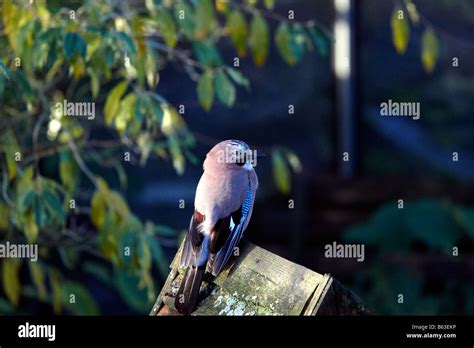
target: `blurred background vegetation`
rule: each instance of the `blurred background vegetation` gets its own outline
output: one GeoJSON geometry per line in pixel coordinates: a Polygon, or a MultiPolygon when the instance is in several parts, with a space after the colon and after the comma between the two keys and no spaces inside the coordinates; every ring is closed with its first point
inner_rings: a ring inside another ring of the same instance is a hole
{"type": "Polygon", "coordinates": [[[168,266],[187,228],[203,157],[213,144],[226,138],[239,138],[271,155],[256,167],[261,183],[252,221],[245,235],[249,240],[317,271],[331,273],[362,298],[373,312],[383,314],[427,314],[474,313],[474,208],[473,125],[471,121],[474,62],[470,59],[474,45],[469,30],[474,23],[474,5],[467,1],[357,1],[356,45],[358,70],[357,89],[357,170],[350,178],[339,175],[338,133],[336,84],[330,61],[333,45],[334,1],[280,0],[13,1],[3,0],[0,9],[0,102],[1,152],[0,241],[39,243],[40,262],[1,259],[3,293],[0,299],[1,314],[147,314],[168,272],[168,266]],[[421,102],[421,120],[380,118],[379,104],[389,99],[421,102]],[[366,262],[324,258],[324,245],[333,241],[365,243],[366,262]],[[52,106],[64,102],[95,102],[96,118],[64,116],[52,106]],[[460,162],[452,162],[452,151],[459,152],[460,162]],[[452,58],[457,56],[459,64],[454,68],[452,58]]]}
{"type": "MultiPolygon", "coordinates": [[[[2,241],[39,243],[41,258],[37,264],[10,259],[2,260],[3,297],[0,303],[1,312],[37,312],[50,304],[54,313],[92,314],[128,311],[123,308],[110,309],[107,302],[114,303],[118,295],[131,312],[144,313],[148,311],[168,270],[171,255],[165,253],[164,247],[176,248],[181,237],[176,230],[161,223],[162,212],[156,210],[150,219],[133,213],[123,194],[137,190],[137,182],[129,182],[130,167],[137,166],[151,178],[162,177],[161,170],[149,169],[147,162],[152,157],[161,168],[169,163],[179,177],[184,174],[187,163],[200,167],[203,157],[195,153],[196,137],[186,124],[195,101],[206,113],[216,109],[215,104],[228,108],[234,106],[238,89],[251,90],[249,79],[240,71],[240,58],[246,57],[258,67],[265,65],[269,52],[270,42],[274,42],[281,57],[289,66],[299,63],[307,51],[314,51],[315,46],[325,55],[328,50],[329,30],[319,29],[315,21],[291,23],[288,18],[273,12],[275,1],[267,0],[260,4],[256,1],[236,2],[203,0],[153,1],[23,1],[5,0],[2,5],[0,97],[1,101],[2,155],[2,199],[0,204],[2,241]],[[196,90],[189,95],[191,102],[172,102],[161,91],[166,92],[167,86],[160,83],[162,72],[175,67],[174,75],[184,73],[188,80],[181,82],[196,90]],[[97,117],[69,117],[55,105],[65,102],[95,102],[97,117]],[[234,58],[224,57],[220,45],[231,45],[234,58]],[[113,294],[105,297],[100,293],[106,289],[113,294]],[[76,303],[70,303],[70,294],[77,296],[76,303]],[[268,19],[274,20],[275,28],[269,26],[268,19]]],[[[301,170],[298,158],[289,148],[274,146],[271,150],[276,188],[287,194],[291,188],[290,172],[301,170]]],[[[176,209],[192,206],[192,200],[175,197],[176,209]]],[[[174,224],[184,230],[187,218],[174,224]]],[[[207,146],[221,138],[211,138],[206,141],[207,146]]]]}

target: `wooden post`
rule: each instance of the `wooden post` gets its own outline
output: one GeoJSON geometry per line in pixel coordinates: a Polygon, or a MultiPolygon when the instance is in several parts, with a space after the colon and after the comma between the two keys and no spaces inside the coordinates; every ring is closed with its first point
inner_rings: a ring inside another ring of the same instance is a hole
{"type": "MultiPolygon", "coordinates": [[[[264,249],[242,240],[240,244],[240,255],[229,260],[229,266],[214,279],[208,279],[203,282],[198,308],[191,315],[364,315],[369,313],[364,304],[359,297],[344,287],[328,274],[322,275],[278,256],[264,249]]],[[[184,271],[178,267],[179,261],[182,245],[171,264],[171,271],[149,315],[179,315],[174,308],[174,298],[179,287],[184,271]]]]}

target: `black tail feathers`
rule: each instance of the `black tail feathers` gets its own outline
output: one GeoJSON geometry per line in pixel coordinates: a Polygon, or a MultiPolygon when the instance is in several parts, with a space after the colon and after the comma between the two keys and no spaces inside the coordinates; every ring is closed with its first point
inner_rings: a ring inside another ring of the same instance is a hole
{"type": "Polygon", "coordinates": [[[192,266],[188,267],[184,276],[177,294],[175,298],[175,307],[181,314],[188,315],[193,312],[197,304],[200,287],[205,269],[205,265],[200,267],[192,266]]]}

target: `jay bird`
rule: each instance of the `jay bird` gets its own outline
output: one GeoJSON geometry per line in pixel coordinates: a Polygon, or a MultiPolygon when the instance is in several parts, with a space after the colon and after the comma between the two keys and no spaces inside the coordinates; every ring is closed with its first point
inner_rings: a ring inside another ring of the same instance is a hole
{"type": "Polygon", "coordinates": [[[204,171],[197,186],[194,205],[194,210],[185,240],[180,262],[181,267],[186,269],[183,279],[175,299],[175,308],[184,315],[188,315],[195,309],[203,276],[206,271],[215,277],[219,274],[239,243],[251,217],[256,191],[258,187],[258,179],[254,169],[257,159],[264,156],[256,151],[252,151],[245,142],[237,140],[225,140],[214,146],[207,155],[203,165],[204,171]]]}

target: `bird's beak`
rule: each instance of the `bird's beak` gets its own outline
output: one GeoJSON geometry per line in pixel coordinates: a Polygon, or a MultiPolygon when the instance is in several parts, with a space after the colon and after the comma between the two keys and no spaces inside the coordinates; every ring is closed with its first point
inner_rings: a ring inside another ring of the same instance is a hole
{"type": "Polygon", "coordinates": [[[257,158],[261,158],[266,157],[265,153],[264,153],[257,151],[257,158]]]}

